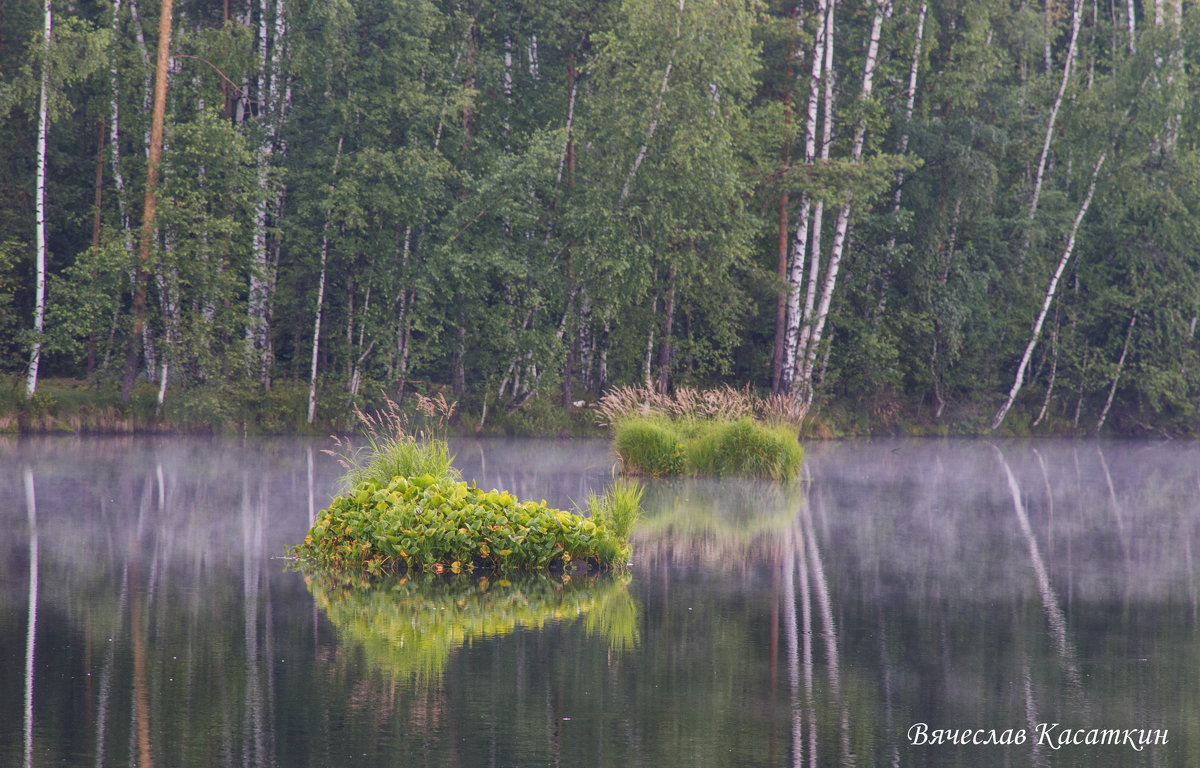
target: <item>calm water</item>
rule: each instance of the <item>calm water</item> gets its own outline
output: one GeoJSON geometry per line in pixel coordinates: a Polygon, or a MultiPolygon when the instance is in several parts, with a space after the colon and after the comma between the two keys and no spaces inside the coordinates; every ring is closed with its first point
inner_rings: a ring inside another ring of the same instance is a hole
{"type": "MultiPolygon", "coordinates": [[[[298,574],[282,556],[330,499],[340,470],[317,442],[61,438],[0,442],[0,766],[883,766],[1200,766],[1200,562],[1200,446],[1190,444],[1061,442],[879,442],[812,445],[802,483],[793,488],[742,482],[652,483],[629,577],[624,579],[524,580],[415,579],[365,586],[298,574]],[[1020,741],[1012,744],[928,744],[945,729],[968,729],[967,741],[1020,741]],[[1140,737],[1164,741],[1136,750],[1140,737]]],[[[612,464],[604,442],[472,441],[453,445],[466,477],[565,507],[611,480],[612,464]]]]}

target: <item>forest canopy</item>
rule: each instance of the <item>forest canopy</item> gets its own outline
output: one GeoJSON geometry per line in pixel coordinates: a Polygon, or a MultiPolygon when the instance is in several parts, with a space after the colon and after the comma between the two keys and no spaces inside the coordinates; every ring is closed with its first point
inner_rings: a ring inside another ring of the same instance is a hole
{"type": "Polygon", "coordinates": [[[183,0],[5,0],[0,22],[0,366],[32,399],[41,375],[127,390],[134,379],[152,381],[161,401],[214,384],[266,392],[284,383],[311,392],[306,419],[370,393],[445,390],[473,413],[519,408],[534,398],[590,402],[611,385],[752,387],[887,428],[903,422],[991,429],[1196,433],[1200,376],[1196,328],[1200,307],[1200,103],[1189,83],[1200,61],[1200,10],[1179,0],[770,0],[508,0],[225,0],[224,5],[183,0]]]}

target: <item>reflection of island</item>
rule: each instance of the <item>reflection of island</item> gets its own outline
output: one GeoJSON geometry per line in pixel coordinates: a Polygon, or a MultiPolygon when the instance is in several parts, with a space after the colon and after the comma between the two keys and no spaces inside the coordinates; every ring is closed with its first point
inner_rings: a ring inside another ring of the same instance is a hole
{"type": "Polygon", "coordinates": [[[721,568],[742,568],[749,560],[748,555],[769,555],[794,525],[804,497],[803,487],[760,480],[690,478],[679,480],[655,482],[647,485],[642,502],[644,512],[631,536],[635,561],[654,566],[681,560],[721,568]]]}
{"type": "Polygon", "coordinates": [[[480,579],[462,575],[451,577],[429,574],[370,581],[316,572],[306,575],[306,582],[318,605],[347,641],[361,645],[369,663],[389,674],[429,681],[438,681],[451,651],[480,639],[507,635],[518,628],[541,629],[548,623],[572,621],[582,617],[588,634],[603,633],[614,650],[634,648],[638,639],[638,609],[627,588],[629,577],[603,575],[562,580],[543,573],[522,575],[512,581],[480,579]]]}

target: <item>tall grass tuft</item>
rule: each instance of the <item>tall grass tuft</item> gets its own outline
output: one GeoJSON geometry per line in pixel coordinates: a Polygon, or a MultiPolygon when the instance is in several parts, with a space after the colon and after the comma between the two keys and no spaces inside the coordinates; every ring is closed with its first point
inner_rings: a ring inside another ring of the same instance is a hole
{"type": "Polygon", "coordinates": [[[627,418],[618,423],[616,432],[615,449],[622,462],[625,472],[660,477],[680,474],[684,467],[682,436],[670,420],[662,417],[646,417],[642,418],[627,418]]]}
{"type": "Polygon", "coordinates": [[[597,407],[598,421],[614,429],[614,446],[625,472],[655,477],[694,474],[722,476],[738,475],[789,480],[795,477],[805,456],[798,439],[807,410],[802,402],[787,396],[760,397],[748,389],[725,387],[708,390],[681,388],[669,395],[647,388],[619,387],[606,394],[597,407]]]}
{"type": "Polygon", "coordinates": [[[635,480],[624,478],[616,481],[600,495],[590,492],[586,500],[585,506],[589,516],[598,527],[605,528],[612,534],[611,538],[601,541],[596,545],[601,561],[612,561],[629,554],[628,542],[629,536],[641,513],[641,501],[644,490],[643,486],[635,480]]]}
{"type": "MultiPolygon", "coordinates": [[[[366,441],[365,446],[354,446],[349,438],[334,436],[335,448],[324,452],[335,457],[346,470],[340,482],[339,492],[345,494],[368,480],[383,488],[395,477],[418,477],[429,475],[439,482],[457,483],[462,477],[453,464],[453,458],[445,441],[441,439],[428,438],[422,433],[414,435],[407,431],[408,419],[393,400],[385,396],[385,408],[366,414],[355,405],[354,411],[366,441]]],[[[455,404],[446,404],[443,398],[441,411],[448,420],[455,404]]]]}
{"type": "Polygon", "coordinates": [[[746,417],[730,422],[713,424],[685,446],[689,472],[700,475],[762,477],[786,481],[796,477],[803,462],[804,452],[797,440],[795,432],[787,427],[766,425],[746,417]]]}
{"type": "Polygon", "coordinates": [[[678,422],[735,421],[749,416],[773,426],[789,426],[799,433],[807,413],[807,405],[800,400],[786,395],[759,396],[748,388],[738,389],[725,385],[718,388],[703,390],[681,387],[669,394],[660,393],[651,388],[626,386],[613,388],[601,398],[596,407],[598,424],[612,427],[629,418],[661,416],[678,422]]]}

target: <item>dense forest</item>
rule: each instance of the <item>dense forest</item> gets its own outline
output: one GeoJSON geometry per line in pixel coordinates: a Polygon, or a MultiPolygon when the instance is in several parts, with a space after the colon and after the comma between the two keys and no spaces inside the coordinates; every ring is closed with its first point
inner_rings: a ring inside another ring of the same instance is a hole
{"type": "Polygon", "coordinates": [[[326,419],[356,398],[442,391],[476,420],[541,402],[590,402],[609,386],[698,387],[726,384],[788,395],[850,428],[1176,433],[1200,432],[1195,404],[1200,394],[1200,161],[1198,92],[1187,87],[1200,61],[1200,11],[1177,0],[622,0],[225,0],[223,4],[183,0],[4,0],[0,17],[0,357],[12,398],[37,402],[39,379],[77,379],[128,404],[138,386],[161,404],[241,390],[298,392],[297,423],[326,419]]]}

